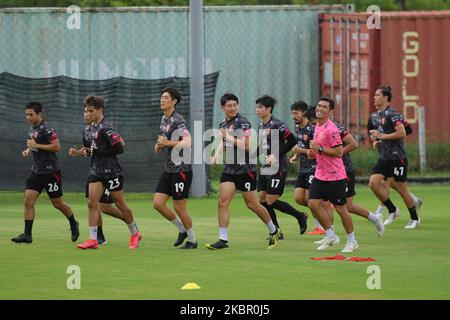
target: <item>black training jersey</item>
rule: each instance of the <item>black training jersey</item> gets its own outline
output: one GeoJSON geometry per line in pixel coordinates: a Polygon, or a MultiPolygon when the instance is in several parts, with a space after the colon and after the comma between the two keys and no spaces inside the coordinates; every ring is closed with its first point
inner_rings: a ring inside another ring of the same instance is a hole
{"type": "MultiPolygon", "coordinates": [[[[310,141],[313,140],[314,134],[314,130],[315,126],[309,122],[306,126],[301,128],[297,123],[295,127],[295,132],[297,140],[297,145],[301,148],[309,149],[310,141]]],[[[311,170],[316,168],[316,159],[309,160],[306,154],[299,154],[300,158],[299,167],[299,172],[310,172],[311,170]]]]}
{"type": "MultiPolygon", "coordinates": [[[[33,164],[31,170],[37,174],[47,174],[58,171],[59,169],[57,162],[57,157],[55,153],[35,148],[31,148],[32,153],[33,157],[33,164]]],[[[42,121],[39,125],[35,127],[30,127],[28,135],[28,139],[33,139],[39,144],[49,145],[52,140],[58,139],[55,130],[49,125],[47,121],[42,121]]]]}
{"type": "MultiPolygon", "coordinates": [[[[256,172],[256,164],[250,164],[249,155],[249,151],[245,150],[238,150],[237,146],[223,138],[223,145],[225,157],[224,173],[231,174],[243,174],[249,172],[256,172]]],[[[219,127],[225,129],[233,136],[239,139],[250,136],[251,123],[246,118],[239,114],[238,113],[235,117],[229,120],[225,119],[220,123],[219,127]]]]}
{"type": "MultiPolygon", "coordinates": [[[[161,120],[159,134],[165,137],[169,140],[172,140],[172,135],[175,140],[178,136],[178,140],[182,140],[182,138],[190,135],[187,123],[183,117],[178,112],[174,111],[172,115],[167,118],[164,115],[161,120]]],[[[174,148],[166,146],[164,149],[164,153],[166,158],[164,165],[165,172],[173,173],[183,171],[191,171],[191,164],[182,162],[178,164],[174,163],[171,156],[174,148]]],[[[190,152],[191,148],[186,148],[180,151],[178,157],[180,157],[180,162],[183,155],[183,152],[188,151],[190,161],[190,152]]]]}
{"type": "Polygon", "coordinates": [[[280,155],[281,146],[283,146],[288,137],[292,135],[292,133],[286,125],[285,123],[273,116],[272,116],[269,121],[265,124],[261,122],[259,126],[259,135],[260,141],[259,145],[263,150],[260,151],[260,153],[264,153],[266,155],[272,154],[273,147],[273,143],[278,143],[278,155],[276,155],[279,162],[279,171],[287,172],[287,157],[286,153],[280,155]],[[279,137],[278,141],[274,142],[271,141],[271,130],[279,130],[279,137]]]}
{"type": "MultiPolygon", "coordinates": [[[[350,154],[346,153],[344,153],[342,158],[345,168],[346,171],[351,171],[353,170],[353,166],[350,154]]],[[[334,122],[337,127],[338,128],[340,133],[341,138],[342,142],[344,138],[349,134],[347,129],[342,125],[336,122],[334,122]]],[[[345,144],[343,141],[343,145],[345,148],[345,144]]]]}
{"type": "MultiPolygon", "coordinates": [[[[390,134],[395,132],[395,127],[399,125],[404,124],[404,119],[403,115],[397,112],[388,106],[384,111],[378,114],[378,118],[372,114],[369,121],[370,125],[368,128],[374,129],[379,131],[385,134],[390,134]]],[[[403,139],[399,139],[395,140],[381,140],[379,147],[380,159],[389,160],[401,160],[406,159],[406,152],[405,154],[403,139]]]]}
{"type": "Polygon", "coordinates": [[[109,123],[104,119],[97,125],[93,124],[89,125],[84,129],[83,138],[83,143],[85,147],[90,148],[91,159],[90,174],[100,176],[98,177],[118,176],[122,175],[122,169],[119,163],[116,155],[99,155],[95,153],[96,149],[101,152],[108,150],[118,143],[120,143],[121,137],[109,123]]]}

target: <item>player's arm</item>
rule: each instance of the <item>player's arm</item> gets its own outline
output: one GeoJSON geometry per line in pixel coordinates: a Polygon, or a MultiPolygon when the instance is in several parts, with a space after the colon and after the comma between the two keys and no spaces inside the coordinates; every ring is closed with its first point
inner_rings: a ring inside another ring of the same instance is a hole
{"type": "Polygon", "coordinates": [[[347,133],[342,139],[342,140],[345,145],[343,148],[343,153],[346,154],[347,154],[358,148],[357,142],[356,141],[353,136],[349,133],[347,133]]]}
{"type": "Polygon", "coordinates": [[[406,133],[404,125],[400,122],[394,127],[395,131],[395,132],[388,134],[382,133],[377,130],[371,130],[370,133],[378,139],[381,140],[397,140],[402,139],[406,137],[406,133]]]}
{"type": "MultiPolygon", "coordinates": [[[[280,146],[279,153],[279,158],[283,155],[288,153],[297,143],[297,141],[294,135],[289,131],[289,135],[288,133],[285,138],[285,142],[280,146]]],[[[277,156],[274,154],[272,154],[266,157],[266,163],[273,165],[277,160],[277,156]]]]}
{"type": "Polygon", "coordinates": [[[33,138],[27,140],[27,147],[30,148],[40,149],[41,150],[54,153],[60,151],[60,144],[58,139],[56,138],[51,139],[49,143],[50,144],[41,144],[37,143],[35,139],[33,138]]]}
{"type": "Polygon", "coordinates": [[[69,148],[68,154],[69,152],[69,156],[76,157],[87,156],[87,151],[88,153],[89,148],[85,147],[83,147],[79,149],[75,146],[71,148],[69,148]]]}
{"type": "Polygon", "coordinates": [[[220,161],[219,161],[222,157],[224,144],[223,146],[223,139],[221,135],[220,135],[215,139],[219,141],[215,147],[214,154],[211,160],[211,164],[216,165],[217,163],[218,165],[220,161]]]}
{"type": "Polygon", "coordinates": [[[183,132],[180,136],[182,140],[168,140],[165,136],[161,135],[158,136],[158,144],[161,146],[166,147],[190,148],[192,144],[191,136],[188,130],[182,128],[183,132]]]}
{"type": "Polygon", "coordinates": [[[32,148],[28,148],[22,151],[22,156],[24,157],[28,157],[30,155],[31,149],[32,148]]]}
{"type": "Polygon", "coordinates": [[[318,153],[325,154],[332,157],[342,157],[344,153],[342,144],[333,146],[332,148],[326,148],[320,145],[316,142],[313,139],[310,143],[310,147],[314,152],[318,153]]]}
{"type": "Polygon", "coordinates": [[[104,134],[103,135],[109,143],[110,144],[108,148],[102,149],[93,149],[93,154],[91,155],[102,156],[114,156],[123,153],[125,144],[124,140],[120,137],[120,135],[115,132],[114,129],[110,128],[105,130],[100,131],[100,134],[104,134]]]}
{"type": "Polygon", "coordinates": [[[230,134],[229,133],[228,131],[222,128],[221,131],[222,135],[226,141],[227,141],[234,145],[238,148],[243,150],[248,151],[250,146],[250,136],[246,134],[242,139],[239,138],[230,134]]]}

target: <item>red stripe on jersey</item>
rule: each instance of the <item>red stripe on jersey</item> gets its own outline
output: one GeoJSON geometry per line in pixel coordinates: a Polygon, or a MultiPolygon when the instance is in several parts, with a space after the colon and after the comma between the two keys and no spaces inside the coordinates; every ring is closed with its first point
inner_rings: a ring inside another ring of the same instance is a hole
{"type": "Polygon", "coordinates": [[[55,132],[53,132],[50,138],[50,140],[54,140],[57,139],[57,136],[55,132]]]}
{"type": "Polygon", "coordinates": [[[112,146],[113,146],[118,143],[120,142],[121,138],[118,134],[114,134],[111,136],[112,140],[112,146]]]}
{"type": "Polygon", "coordinates": [[[254,179],[255,181],[255,174],[252,172],[247,172],[247,173],[253,181],[254,179]]]}
{"type": "Polygon", "coordinates": [[[183,181],[186,181],[186,174],[184,172],[180,171],[179,173],[183,181]]]}
{"type": "Polygon", "coordinates": [[[293,133],[288,129],[287,129],[285,130],[284,130],[283,134],[283,138],[286,139],[293,133]]]}
{"type": "Polygon", "coordinates": [[[59,184],[61,184],[61,176],[54,173],[52,173],[54,177],[58,183],[59,184]]]}

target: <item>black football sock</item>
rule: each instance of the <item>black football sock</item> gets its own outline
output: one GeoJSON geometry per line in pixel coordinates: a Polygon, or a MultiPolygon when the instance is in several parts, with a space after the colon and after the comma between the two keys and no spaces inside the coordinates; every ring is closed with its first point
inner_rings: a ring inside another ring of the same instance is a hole
{"type": "Polygon", "coordinates": [[[387,200],[382,203],[388,208],[389,213],[394,213],[396,211],[396,207],[395,206],[389,198],[387,200]]]}
{"type": "Polygon", "coordinates": [[[104,238],[103,229],[102,231],[102,226],[97,226],[97,238],[103,239],[104,238]]]}
{"type": "Polygon", "coordinates": [[[264,202],[260,204],[265,207],[269,213],[270,216],[274,225],[278,228],[279,228],[279,223],[278,225],[277,217],[273,208],[266,203],[268,202],[264,202]]]}
{"type": "Polygon", "coordinates": [[[76,221],[73,212],[71,216],[72,217],[66,218],[68,219],[71,226],[75,226],[76,225],[76,221]]]}
{"type": "Polygon", "coordinates": [[[275,202],[271,204],[271,207],[275,209],[290,215],[294,217],[298,220],[300,220],[303,214],[294,208],[288,203],[280,200],[276,200],[275,202]]]}
{"type": "Polygon", "coordinates": [[[415,206],[412,206],[414,207],[408,209],[410,213],[410,216],[412,220],[418,220],[418,218],[415,206]]]}
{"type": "Polygon", "coordinates": [[[32,236],[32,227],[34,220],[25,220],[25,224],[24,233],[29,236],[32,236]]]}

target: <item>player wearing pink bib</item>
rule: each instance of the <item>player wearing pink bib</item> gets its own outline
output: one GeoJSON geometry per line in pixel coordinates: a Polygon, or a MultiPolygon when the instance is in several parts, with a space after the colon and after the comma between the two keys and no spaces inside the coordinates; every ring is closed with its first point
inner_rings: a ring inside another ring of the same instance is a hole
{"type": "Polygon", "coordinates": [[[316,218],[324,228],[326,233],[326,239],[317,249],[321,251],[339,243],[340,239],[331,227],[331,220],[325,209],[324,202],[329,201],[334,205],[336,210],[340,216],[347,234],[347,242],[344,248],[341,252],[352,252],[359,246],[354,236],[352,219],[346,207],[346,180],[347,176],[342,159],[343,153],[343,144],[341,139],[339,130],[336,126],[329,118],[331,113],[334,108],[334,100],[327,97],[321,97],[316,108],[316,113],[318,121],[314,134],[314,138],[310,143],[311,150],[308,151],[308,158],[315,158],[317,163],[314,179],[309,189],[310,195],[310,199],[308,205],[316,218]]]}

